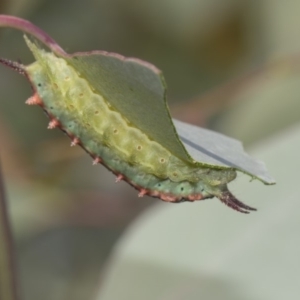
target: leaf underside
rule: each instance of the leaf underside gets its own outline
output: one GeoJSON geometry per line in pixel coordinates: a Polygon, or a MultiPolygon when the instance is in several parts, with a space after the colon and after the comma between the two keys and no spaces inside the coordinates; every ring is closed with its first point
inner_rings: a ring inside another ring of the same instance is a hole
{"type": "Polygon", "coordinates": [[[224,168],[233,168],[260,180],[266,184],[275,184],[274,179],[269,174],[263,162],[254,159],[247,154],[244,150],[241,142],[237,140],[216,132],[189,124],[173,119],[177,132],[186,149],[193,159],[209,166],[224,168]]]}

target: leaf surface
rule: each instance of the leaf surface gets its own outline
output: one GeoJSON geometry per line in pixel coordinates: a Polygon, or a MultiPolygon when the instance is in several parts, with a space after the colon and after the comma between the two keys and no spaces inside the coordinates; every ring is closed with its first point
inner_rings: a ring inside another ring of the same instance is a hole
{"type": "Polygon", "coordinates": [[[152,65],[137,59],[125,58],[119,55],[102,52],[94,53],[89,54],[76,55],[66,58],[69,64],[73,66],[83,78],[85,78],[95,91],[100,94],[111,104],[113,108],[121,113],[134,127],[138,128],[151,138],[169,150],[173,154],[186,161],[191,161],[190,157],[180,141],[175,130],[167,105],[165,98],[166,91],[164,78],[160,70],[152,65]]]}
{"type": "Polygon", "coordinates": [[[269,175],[264,163],[251,157],[244,151],[242,143],[239,141],[216,132],[173,119],[175,126],[180,138],[188,152],[195,161],[214,167],[233,168],[239,171],[243,172],[260,180],[266,184],[274,184],[275,182],[273,178],[269,175]]]}

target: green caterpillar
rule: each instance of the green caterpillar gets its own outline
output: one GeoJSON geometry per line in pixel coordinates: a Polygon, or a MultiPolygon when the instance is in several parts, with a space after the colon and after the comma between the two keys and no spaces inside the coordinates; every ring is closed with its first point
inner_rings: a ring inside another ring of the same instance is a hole
{"type": "Polygon", "coordinates": [[[194,164],[183,160],[172,154],[169,150],[150,138],[139,129],[134,127],[129,121],[116,110],[111,105],[103,96],[95,92],[89,84],[65,59],[58,57],[54,54],[40,49],[26,38],[26,42],[34,55],[36,62],[22,69],[31,82],[35,92],[34,96],[27,100],[27,104],[36,104],[41,105],[51,119],[48,128],[59,127],[72,138],[72,146],[77,144],[83,147],[93,158],[93,164],[101,163],[117,175],[116,181],[125,180],[139,190],[139,196],[149,195],[160,198],[165,201],[174,202],[199,200],[216,196],[229,206],[242,212],[255,209],[240,203],[227,189],[226,184],[236,178],[236,171],[232,169],[214,169],[206,167],[199,167],[194,164]]]}
{"type": "MultiPolygon", "coordinates": [[[[193,201],[216,197],[228,206],[245,214],[256,209],[242,203],[229,192],[227,184],[236,178],[236,168],[250,174],[261,173],[256,177],[268,184],[275,183],[266,173],[263,165],[252,161],[244,154],[239,157],[242,163],[248,166],[244,169],[217,156],[214,152],[207,156],[208,151],[198,150],[193,141],[182,137],[186,141],[184,148],[172,123],[165,100],[165,89],[161,72],[151,65],[136,59],[126,59],[122,56],[97,51],[73,55],[68,55],[46,34],[29,22],[11,16],[1,16],[1,21],[34,35],[54,51],[48,52],[38,47],[25,37],[25,41],[35,57],[36,61],[28,66],[0,58],[0,62],[28,77],[35,94],[25,102],[28,104],[41,106],[50,118],[48,129],[60,128],[72,139],[71,146],[79,145],[92,156],[94,165],[100,163],[116,174],[116,181],[125,180],[139,191],[139,196],[149,195],[170,202],[193,201]],[[202,153],[197,161],[190,156],[185,147],[198,156],[202,153]],[[204,154],[206,163],[201,162],[204,154]],[[217,163],[213,162],[217,157],[217,163]]],[[[227,138],[225,145],[236,148],[241,146],[227,138]]],[[[180,128],[190,127],[189,131],[194,129],[189,124],[180,124],[180,128]]],[[[217,136],[219,140],[225,138],[217,136]]]]}

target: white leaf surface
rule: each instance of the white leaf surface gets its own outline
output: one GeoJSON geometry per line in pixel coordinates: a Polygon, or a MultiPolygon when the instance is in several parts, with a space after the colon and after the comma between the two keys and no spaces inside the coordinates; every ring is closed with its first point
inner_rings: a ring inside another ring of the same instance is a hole
{"type": "Polygon", "coordinates": [[[251,176],[255,177],[267,184],[274,184],[275,180],[269,175],[264,163],[255,159],[250,157],[244,150],[241,142],[239,141],[219,133],[173,119],[176,130],[180,138],[188,152],[195,161],[214,166],[233,168],[246,173],[251,176]]]}

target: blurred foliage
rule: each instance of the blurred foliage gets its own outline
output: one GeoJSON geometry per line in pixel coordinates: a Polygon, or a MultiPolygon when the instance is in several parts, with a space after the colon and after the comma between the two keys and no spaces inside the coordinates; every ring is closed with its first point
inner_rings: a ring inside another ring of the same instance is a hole
{"type": "Polygon", "coordinates": [[[149,209],[137,219],[121,238],[112,255],[111,262],[105,276],[105,281],[99,290],[98,299],[105,300],[121,299],[128,300],[150,299],[195,300],[201,299],[216,300],[231,300],[235,299],[256,300],[269,300],[298,299],[300,292],[299,280],[300,276],[300,238],[299,234],[300,228],[299,173],[300,123],[252,148],[251,154],[260,156],[266,163],[278,181],[277,185],[268,188],[255,181],[250,184],[246,176],[240,176],[233,182],[231,189],[242,198],[259,208],[257,213],[245,217],[227,210],[216,201],[207,201],[190,204],[168,206],[161,203],[149,209]]]}
{"type": "Polygon", "coordinates": [[[1,165],[0,166],[0,299],[11,300],[17,300],[17,285],[15,276],[16,274],[15,269],[14,258],[13,241],[11,229],[10,222],[8,214],[8,208],[5,193],[3,180],[2,176],[1,165]]]}
{"type": "MultiPolygon", "coordinates": [[[[71,52],[101,49],[147,60],[163,70],[168,86],[169,103],[174,114],[179,119],[222,131],[251,145],[260,139],[264,139],[298,121],[300,82],[297,53],[300,53],[300,42],[298,38],[300,2],[234,0],[157,0],[153,1],[139,0],[39,0],[1,0],[0,6],[1,13],[12,14],[28,19],[50,34],[66,51],[71,52]],[[253,70],[260,70],[252,76],[234,81],[253,70]],[[284,63],[272,63],[284,59],[284,63]]],[[[24,299],[91,299],[97,287],[98,275],[104,265],[111,247],[129,223],[142,211],[158,201],[154,199],[139,199],[135,190],[124,183],[115,185],[113,176],[102,167],[92,167],[90,158],[80,149],[69,149],[69,140],[58,131],[46,131],[47,120],[38,108],[26,107],[24,102],[32,93],[27,81],[6,68],[0,68],[0,112],[1,158],[8,188],[8,196],[20,261],[21,285],[24,299]]],[[[1,30],[1,56],[15,60],[19,59],[26,64],[33,60],[19,32],[11,30],[1,30]]]]}

